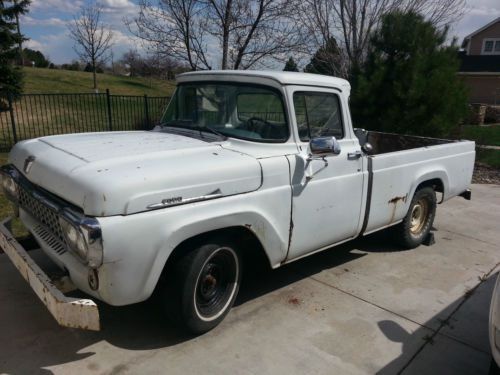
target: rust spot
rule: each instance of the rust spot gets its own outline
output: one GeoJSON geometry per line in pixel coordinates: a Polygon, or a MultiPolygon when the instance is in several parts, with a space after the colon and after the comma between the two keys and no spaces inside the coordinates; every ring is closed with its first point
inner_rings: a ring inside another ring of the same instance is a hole
{"type": "Polygon", "coordinates": [[[288,302],[289,304],[296,305],[300,305],[300,300],[298,298],[294,297],[293,297],[289,299],[288,302]]]}
{"type": "Polygon", "coordinates": [[[407,195],[403,196],[397,197],[399,196],[397,196],[388,201],[389,204],[397,204],[398,201],[406,202],[407,196],[407,195]]]}
{"type": "Polygon", "coordinates": [[[397,196],[393,198],[388,201],[388,204],[393,204],[392,209],[391,218],[390,216],[389,224],[393,222],[395,217],[397,204],[401,201],[402,202],[406,202],[408,194],[407,196],[407,194],[404,196],[397,196]]]}

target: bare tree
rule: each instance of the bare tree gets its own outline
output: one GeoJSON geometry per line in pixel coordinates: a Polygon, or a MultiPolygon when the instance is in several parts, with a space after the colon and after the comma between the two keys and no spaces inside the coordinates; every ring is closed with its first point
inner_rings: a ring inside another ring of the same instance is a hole
{"type": "Polygon", "coordinates": [[[219,62],[221,69],[247,69],[270,60],[286,60],[292,51],[300,51],[303,45],[302,35],[292,21],[292,12],[295,8],[294,4],[295,0],[159,0],[154,4],[147,0],[141,0],[139,16],[132,20],[127,20],[130,30],[136,35],[154,46],[154,50],[161,50],[164,54],[185,62],[194,70],[211,69],[214,62],[219,62]]]}
{"type": "Polygon", "coordinates": [[[140,0],[140,12],[136,18],[125,20],[130,31],[148,44],[153,51],[158,51],[177,60],[187,63],[192,70],[211,69],[207,56],[208,49],[203,29],[203,12],[206,6],[198,0],[161,0],[153,2],[146,0],[140,0]]]}
{"type": "Polygon", "coordinates": [[[68,26],[70,37],[75,41],[74,49],[81,59],[87,62],[92,66],[94,91],[97,90],[97,85],[96,70],[98,63],[107,60],[107,54],[110,50],[112,46],[113,33],[109,28],[105,26],[101,19],[102,11],[102,6],[97,3],[91,3],[81,8],[80,12],[68,26]]]}
{"type": "Polygon", "coordinates": [[[378,24],[383,14],[394,10],[415,11],[423,15],[437,26],[442,27],[459,18],[463,13],[465,5],[465,0],[304,0],[299,9],[300,17],[297,21],[302,23],[309,33],[311,45],[316,48],[324,48],[330,37],[335,36],[340,42],[350,70],[363,62],[371,34],[378,24]]]}

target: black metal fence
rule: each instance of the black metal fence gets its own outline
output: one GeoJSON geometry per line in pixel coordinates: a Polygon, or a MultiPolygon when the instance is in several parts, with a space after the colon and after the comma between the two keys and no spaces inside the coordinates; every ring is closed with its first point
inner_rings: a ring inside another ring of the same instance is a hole
{"type": "Polygon", "coordinates": [[[169,101],[170,97],[161,97],[118,95],[111,95],[107,89],[105,93],[93,94],[23,94],[16,101],[10,96],[0,101],[0,151],[8,151],[18,141],[48,135],[83,132],[151,129],[154,125],[158,123],[169,101]]]}

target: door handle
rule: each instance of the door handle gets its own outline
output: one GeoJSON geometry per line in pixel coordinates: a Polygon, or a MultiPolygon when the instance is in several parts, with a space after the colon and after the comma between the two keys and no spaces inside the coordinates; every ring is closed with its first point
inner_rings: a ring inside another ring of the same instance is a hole
{"type": "Polygon", "coordinates": [[[358,150],[358,151],[348,153],[348,155],[347,153],[348,159],[357,159],[361,157],[362,156],[362,152],[358,150]]]}

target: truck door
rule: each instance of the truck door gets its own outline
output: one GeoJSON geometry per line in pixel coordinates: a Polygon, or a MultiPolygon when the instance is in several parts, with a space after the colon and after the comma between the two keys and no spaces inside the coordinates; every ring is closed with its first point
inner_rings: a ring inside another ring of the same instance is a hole
{"type": "Polygon", "coordinates": [[[287,260],[292,259],[354,237],[359,231],[361,211],[363,204],[363,188],[364,184],[363,159],[359,143],[353,132],[347,104],[336,89],[289,87],[288,95],[293,96],[292,125],[295,121],[295,130],[300,154],[288,156],[291,170],[292,200],[292,213],[293,225],[287,260]],[[324,159],[308,160],[309,152],[309,141],[314,137],[335,136],[341,147],[340,155],[327,155],[324,159]]]}

